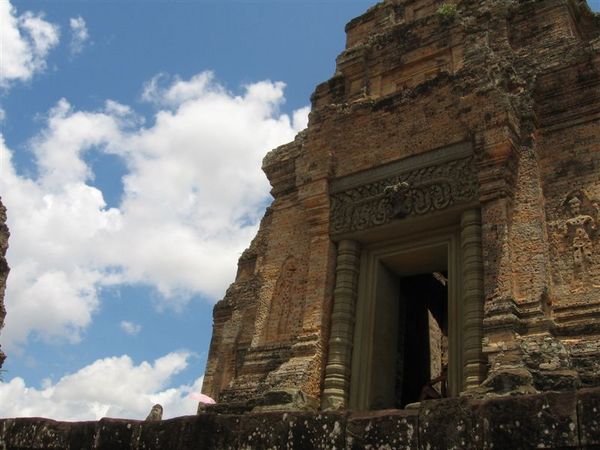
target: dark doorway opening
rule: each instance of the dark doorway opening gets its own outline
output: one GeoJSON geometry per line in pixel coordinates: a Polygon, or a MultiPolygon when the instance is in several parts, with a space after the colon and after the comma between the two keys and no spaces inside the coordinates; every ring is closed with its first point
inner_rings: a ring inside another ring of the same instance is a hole
{"type": "Polygon", "coordinates": [[[395,404],[396,408],[404,408],[407,404],[417,402],[423,399],[446,396],[446,381],[431,382],[444,377],[442,373],[448,365],[448,299],[447,272],[436,272],[402,277],[399,280],[400,295],[398,336],[397,343],[395,404]]]}
{"type": "Polygon", "coordinates": [[[423,399],[455,395],[459,392],[455,385],[460,378],[460,354],[456,304],[460,294],[456,278],[461,267],[457,267],[455,243],[443,241],[422,245],[411,243],[410,248],[382,246],[382,256],[373,251],[364,255],[357,306],[357,323],[355,328],[350,403],[352,408],[376,410],[396,408],[403,409],[408,404],[417,402],[423,399]],[[442,375],[444,365],[448,367],[446,384],[437,379],[442,375]],[[424,387],[430,393],[423,398],[424,387]]]}

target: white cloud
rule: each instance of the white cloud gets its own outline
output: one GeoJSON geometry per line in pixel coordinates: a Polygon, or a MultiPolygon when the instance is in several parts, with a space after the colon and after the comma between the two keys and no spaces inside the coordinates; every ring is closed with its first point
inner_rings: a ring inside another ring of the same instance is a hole
{"type": "Polygon", "coordinates": [[[138,324],[128,321],[121,321],[120,324],[121,329],[127,334],[132,335],[132,336],[136,335],[141,331],[142,327],[140,324],[138,324]]]}
{"type": "Polygon", "coordinates": [[[7,87],[12,81],[27,81],[36,73],[44,70],[46,66],[46,58],[50,50],[59,43],[59,26],[46,21],[41,13],[35,14],[29,11],[19,15],[9,1],[3,0],[0,4],[0,42],[2,42],[2,61],[0,65],[0,87],[7,87]]]}
{"type": "Polygon", "coordinates": [[[72,55],[80,54],[83,50],[85,45],[89,38],[89,34],[85,20],[81,16],[74,18],[70,18],[69,25],[70,25],[71,33],[70,51],[72,55]]]}
{"type": "Polygon", "coordinates": [[[1,107],[0,108],[0,124],[2,124],[6,118],[6,114],[5,110],[1,107]]]}
{"type": "Polygon", "coordinates": [[[55,383],[46,379],[40,388],[26,385],[22,378],[16,377],[9,381],[0,383],[0,417],[18,417],[39,416],[52,418],[58,420],[97,420],[103,417],[116,417],[134,419],[144,419],[154,403],[160,403],[164,409],[163,418],[196,414],[197,402],[189,398],[190,392],[200,392],[203,377],[198,378],[194,383],[173,388],[167,388],[173,376],[182,371],[187,367],[190,354],[186,352],[172,352],[150,363],[144,361],[136,366],[129,356],[112,357],[98,360],[74,373],[65,375],[55,383]]]}
{"type": "Polygon", "coordinates": [[[0,337],[6,350],[15,351],[31,337],[77,341],[99,306],[99,290],[104,286],[141,283],[158,289],[161,306],[179,307],[193,295],[200,294],[214,301],[220,297],[235,273],[237,259],[255,233],[270,187],[260,168],[262,158],[267,151],[290,140],[305,123],[307,110],[294,114],[293,119],[277,111],[284,100],[282,83],[260,82],[245,87],[242,95],[234,95],[226,91],[208,72],[184,81],[177,79],[170,85],[152,89],[152,97],[157,104],[168,104],[169,108],[157,111],[154,123],[146,127],[128,106],[110,101],[99,111],[77,111],[63,99],[49,112],[44,129],[30,141],[37,164],[37,177],[27,178],[17,174],[11,162],[12,153],[0,136],[0,157],[4,162],[0,182],[0,191],[7,209],[11,235],[8,259],[11,269],[5,301],[10,317],[0,337]],[[84,158],[90,150],[112,153],[122,158],[127,168],[121,205],[107,208],[102,192],[90,184],[95,174],[84,158]]]}
{"type": "Polygon", "coordinates": [[[161,73],[155,76],[144,85],[142,96],[143,100],[162,106],[177,107],[186,101],[191,100],[196,100],[213,95],[219,96],[225,94],[223,87],[215,81],[214,74],[210,71],[205,71],[194,76],[188,81],[182,80],[178,77],[174,77],[172,82],[167,74],[161,73]]]}
{"type": "Polygon", "coordinates": [[[293,128],[300,130],[305,129],[308,125],[308,117],[310,112],[310,108],[311,107],[307,106],[295,111],[293,114],[293,128]]]}

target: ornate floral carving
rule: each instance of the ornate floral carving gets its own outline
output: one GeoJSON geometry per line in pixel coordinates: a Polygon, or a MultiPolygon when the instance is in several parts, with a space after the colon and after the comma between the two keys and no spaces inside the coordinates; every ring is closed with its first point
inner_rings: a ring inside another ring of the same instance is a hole
{"type": "Polygon", "coordinates": [[[422,215],[435,211],[441,210],[458,203],[473,201],[478,198],[478,186],[473,155],[441,164],[413,170],[340,192],[332,195],[331,220],[333,234],[363,230],[388,223],[393,219],[414,215],[422,215]]]}

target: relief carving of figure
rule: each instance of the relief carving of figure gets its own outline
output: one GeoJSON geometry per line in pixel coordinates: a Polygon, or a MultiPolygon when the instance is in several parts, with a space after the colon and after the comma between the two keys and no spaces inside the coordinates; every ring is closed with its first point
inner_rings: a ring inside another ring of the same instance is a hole
{"type": "Polygon", "coordinates": [[[570,193],[564,204],[571,217],[565,220],[561,235],[570,242],[574,268],[576,273],[583,273],[589,268],[593,261],[593,246],[592,237],[596,234],[598,223],[598,202],[589,202],[584,194],[580,192],[570,193]],[[589,206],[584,204],[589,203],[589,206]]]}
{"type": "Polygon", "coordinates": [[[298,327],[301,320],[302,306],[299,302],[303,301],[304,294],[303,289],[304,282],[299,265],[295,257],[289,256],[284,262],[281,269],[275,288],[272,299],[265,332],[265,342],[283,341],[294,335],[298,327]]]}
{"type": "Polygon", "coordinates": [[[409,186],[407,182],[403,181],[393,185],[387,186],[384,191],[384,196],[386,200],[391,206],[392,210],[391,217],[399,219],[406,217],[410,213],[410,209],[406,204],[408,196],[409,186]]]}

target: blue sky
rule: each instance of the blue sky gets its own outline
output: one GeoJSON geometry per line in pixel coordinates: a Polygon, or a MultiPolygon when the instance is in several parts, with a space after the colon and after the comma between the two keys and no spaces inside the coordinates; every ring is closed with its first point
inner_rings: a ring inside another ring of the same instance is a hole
{"type": "Polygon", "coordinates": [[[265,206],[270,202],[269,187],[259,165],[266,151],[290,140],[306,123],[310,95],[317,84],[330,78],[345,41],[344,24],[376,2],[363,0],[314,1],[286,0],[238,1],[162,0],[14,1],[0,0],[2,55],[0,61],[0,194],[8,209],[11,237],[8,257],[11,268],[6,299],[8,314],[0,340],[8,357],[0,389],[0,417],[42,415],[60,419],[95,419],[103,416],[144,418],[153,403],[163,403],[166,417],[195,413],[195,404],[187,396],[200,389],[211,332],[213,307],[235,275],[237,258],[253,236],[265,206]]]}
{"type": "Polygon", "coordinates": [[[2,51],[0,78],[0,194],[8,210],[11,237],[8,258],[11,269],[6,296],[7,318],[0,340],[8,357],[0,389],[0,416],[42,415],[60,419],[95,419],[103,416],[144,418],[153,402],[163,403],[166,417],[195,413],[195,404],[187,395],[200,389],[212,328],[212,307],[234,278],[237,258],[252,238],[265,206],[270,202],[268,183],[259,168],[266,151],[290,140],[305,126],[310,95],[316,85],[333,75],[336,57],[344,47],[344,25],[375,2],[358,0],[328,1],[12,1],[0,0],[2,51]]]}

